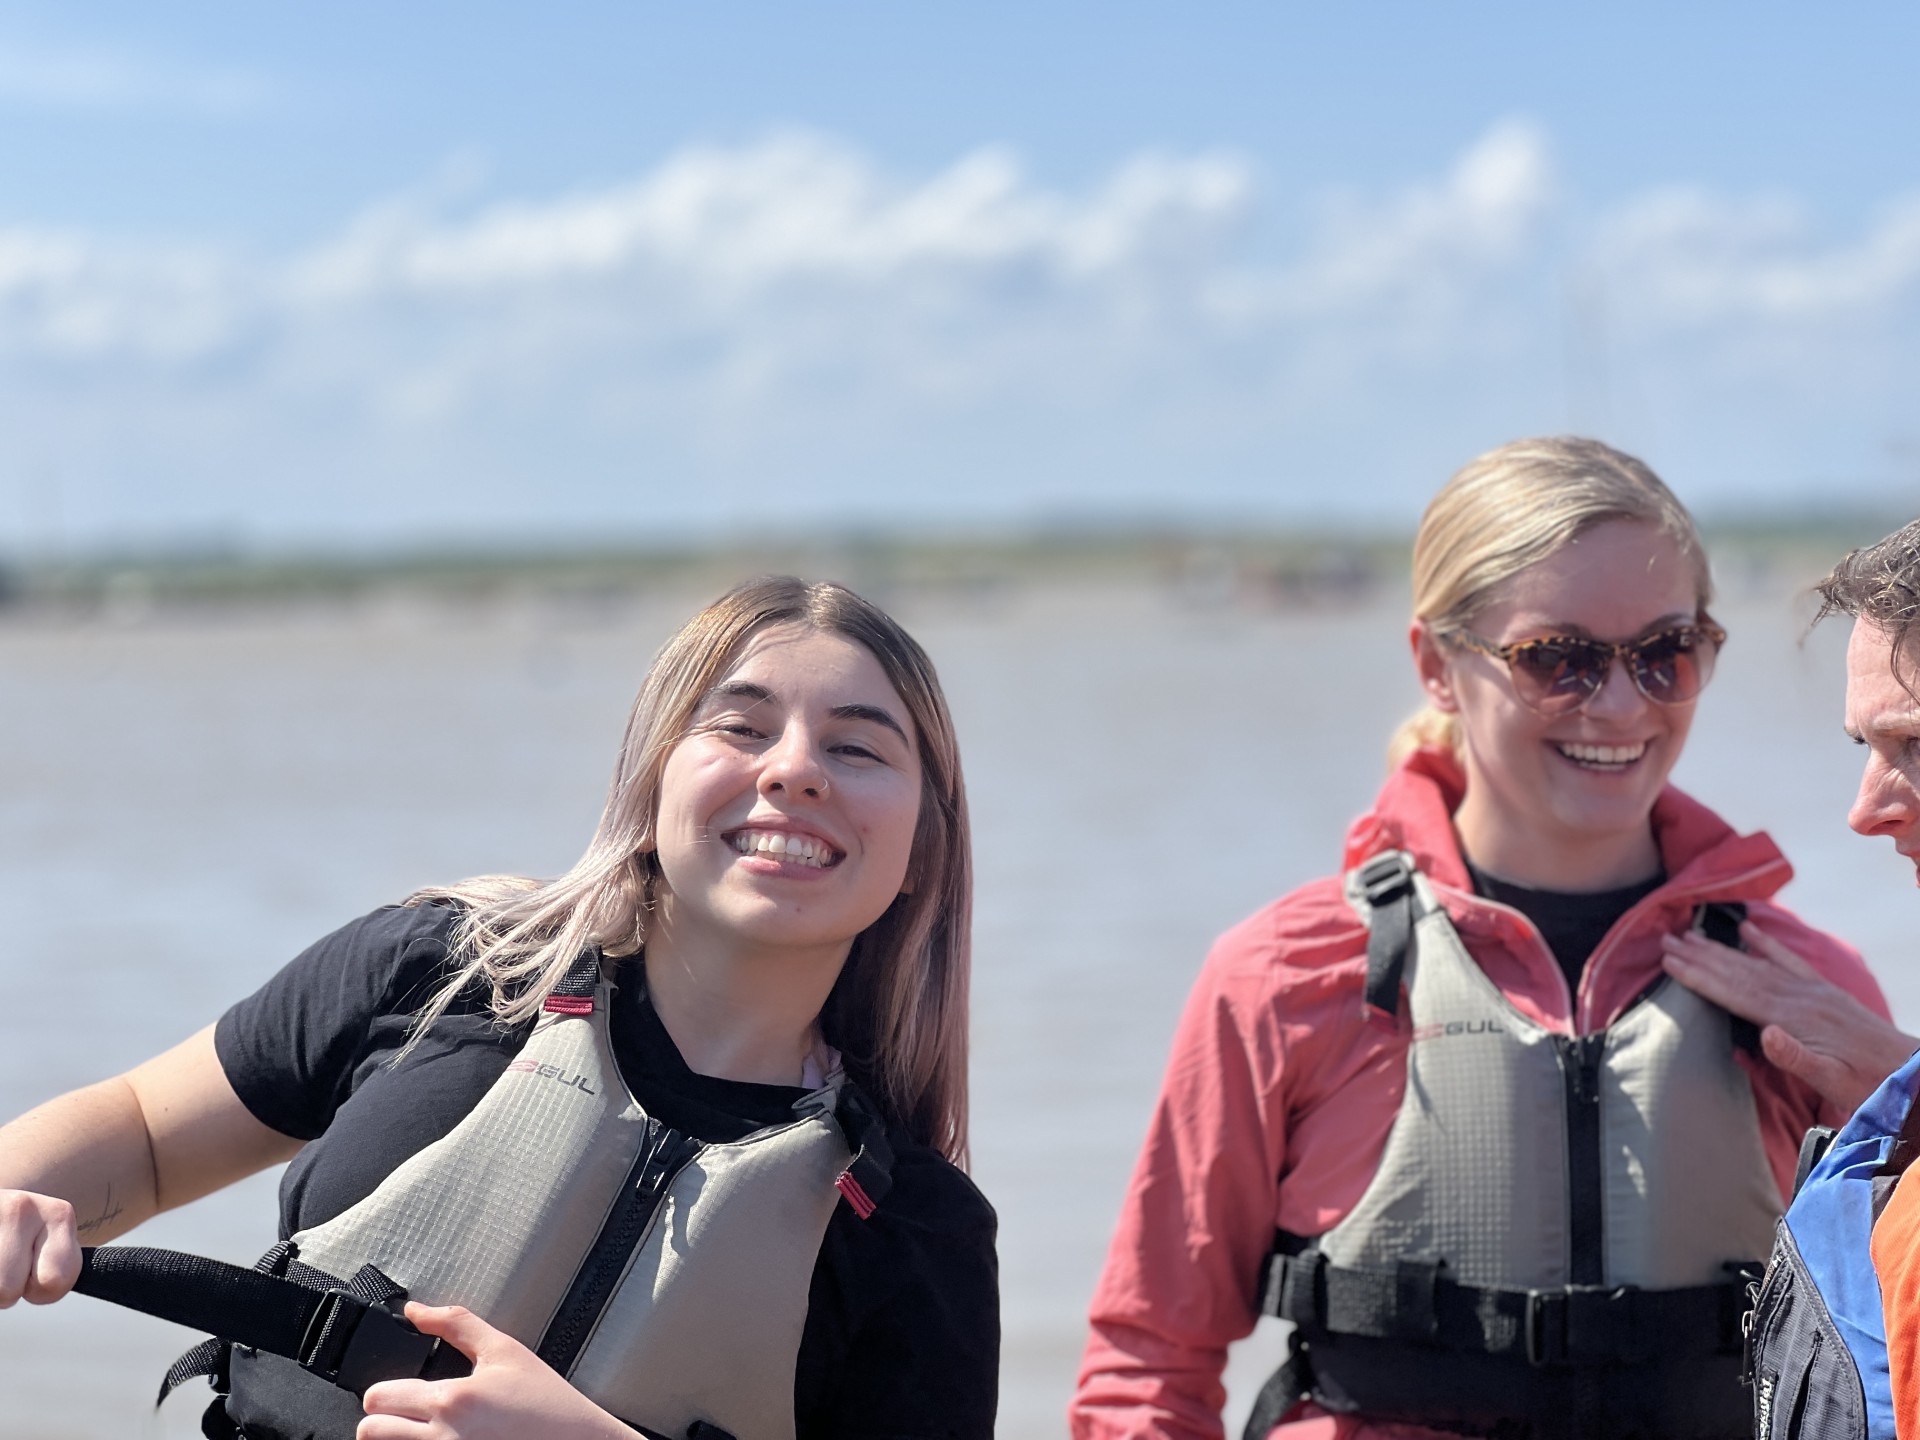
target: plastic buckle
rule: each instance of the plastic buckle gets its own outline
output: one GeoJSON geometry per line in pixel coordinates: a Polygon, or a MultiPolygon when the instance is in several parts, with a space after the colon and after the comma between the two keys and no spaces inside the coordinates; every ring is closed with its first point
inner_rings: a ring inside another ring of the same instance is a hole
{"type": "Polygon", "coordinates": [[[380,1307],[371,1306],[344,1291],[328,1291],[309,1323],[300,1348],[299,1364],[319,1377],[358,1396],[380,1381],[426,1376],[444,1342],[423,1334],[402,1317],[380,1307]]]}
{"type": "Polygon", "coordinates": [[[1523,1324],[1527,1359],[1531,1366],[1540,1367],[1563,1362],[1567,1359],[1566,1333],[1567,1293],[1564,1289],[1529,1291],[1523,1324]]]}
{"type": "Polygon", "coordinates": [[[1370,905],[1377,907],[1399,899],[1411,890],[1413,870],[1401,852],[1390,852],[1375,857],[1364,864],[1359,871],[1359,880],[1363,895],[1370,905]]]}

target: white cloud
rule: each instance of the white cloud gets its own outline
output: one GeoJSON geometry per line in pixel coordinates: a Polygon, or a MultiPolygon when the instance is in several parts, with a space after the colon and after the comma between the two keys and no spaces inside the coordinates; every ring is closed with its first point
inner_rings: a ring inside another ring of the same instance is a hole
{"type": "Polygon", "coordinates": [[[1911,299],[1920,283],[1920,196],[1891,203],[1863,235],[1849,240],[1823,241],[1813,215],[1787,197],[1727,198],[1697,187],[1663,189],[1634,200],[1600,226],[1593,249],[1595,262],[1635,299],[1636,308],[1663,323],[1702,326],[1738,321],[1828,325],[1878,315],[1911,299]]]}
{"type": "Polygon", "coordinates": [[[1244,212],[1254,185],[1245,165],[1228,157],[1145,156],[1126,164],[1097,192],[1078,200],[1034,188],[1008,153],[984,149],[916,186],[891,183],[857,152],[817,137],[791,134],[745,150],[698,148],[681,153],[630,186],[548,202],[500,205],[464,222],[447,223],[412,206],[378,209],[296,267],[300,288],[332,300],[396,290],[445,291],[601,277],[635,269],[670,274],[705,290],[736,294],[799,279],[879,285],[925,267],[981,272],[1032,265],[1066,280],[1084,280],[1151,260],[1157,251],[1232,222],[1244,212]]]}
{"type": "Polygon", "coordinates": [[[1597,341],[1624,436],[1739,427],[1758,404],[1776,426],[1795,414],[1794,385],[1818,389],[1827,412],[1803,425],[1862,424],[1888,402],[1887,355],[1855,344],[1864,326],[1911,354],[1920,274],[1920,199],[1893,202],[1862,234],[1833,241],[1791,201],[1660,190],[1578,223],[1562,206],[1548,137],[1523,121],[1493,126],[1442,172],[1399,188],[1303,197],[1270,194],[1252,163],[1230,154],[1141,153],[1089,186],[1042,184],[1009,151],[985,148],[918,177],[888,173],[855,147],[810,134],[683,150],[626,183],[564,196],[473,202],[470,187],[438,183],[371,208],[312,245],[280,255],[16,226],[0,239],[0,414],[18,451],[96,453],[100,473],[166,468],[249,513],[262,486],[368,484],[367,513],[489,513],[471,497],[492,482],[508,515],[515,478],[538,473],[593,505],[664,506],[690,515],[715,502],[883,513],[1034,498],[1256,494],[1274,471],[1345,478],[1336,503],[1363,504],[1378,473],[1444,473],[1474,446],[1569,422],[1568,274],[1596,276],[1610,307],[1597,341]],[[790,477],[774,500],[739,483],[769,473],[790,477]]]}

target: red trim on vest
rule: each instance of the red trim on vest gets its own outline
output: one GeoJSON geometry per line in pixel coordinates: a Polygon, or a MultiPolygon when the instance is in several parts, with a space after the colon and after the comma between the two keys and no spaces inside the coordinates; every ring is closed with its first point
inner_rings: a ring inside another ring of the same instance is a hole
{"type": "Polygon", "coordinates": [[[574,997],[555,995],[549,995],[543,1005],[543,1011],[575,1016],[592,1014],[595,1002],[592,997],[574,997]]]}
{"type": "Polygon", "coordinates": [[[877,1207],[857,1181],[849,1170],[842,1173],[835,1182],[836,1187],[848,1202],[858,1217],[863,1220],[869,1218],[875,1211],[877,1207]]]}

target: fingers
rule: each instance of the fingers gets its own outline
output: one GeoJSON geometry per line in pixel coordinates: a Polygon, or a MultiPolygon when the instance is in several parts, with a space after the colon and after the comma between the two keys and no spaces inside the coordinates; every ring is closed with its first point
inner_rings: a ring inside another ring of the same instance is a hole
{"type": "Polygon", "coordinates": [[[1763,1022],[1770,1019],[1770,996],[1763,987],[1755,984],[1749,957],[1698,935],[1662,936],[1662,965],[1668,974],[1706,999],[1744,1018],[1763,1022]]]}
{"type": "Polygon", "coordinates": [[[517,1343],[463,1306],[430,1306],[410,1301],[405,1308],[406,1318],[423,1333],[444,1339],[476,1363],[505,1346],[520,1348],[517,1343]]]}
{"type": "Polygon", "coordinates": [[[73,1207],[65,1200],[19,1191],[0,1191],[0,1309],[8,1308],[23,1298],[34,1304],[48,1303],[67,1293],[79,1273],[79,1252],[73,1207]]]}
{"type": "Polygon", "coordinates": [[[1820,978],[1817,971],[1792,949],[1748,920],[1740,925],[1740,933],[1749,953],[1765,957],[1799,979],[1810,980],[1820,978]]]}
{"type": "Polygon", "coordinates": [[[431,1440],[436,1434],[431,1422],[393,1415],[370,1415],[360,1421],[355,1431],[355,1440],[431,1440]]]}
{"type": "MultiPolygon", "coordinates": [[[[363,1409],[368,1417],[380,1416],[423,1423],[430,1422],[444,1410],[443,1382],[429,1382],[413,1378],[381,1382],[369,1388],[363,1397],[363,1409]]],[[[365,1440],[365,1428],[363,1424],[359,1440],[365,1440]]]]}
{"type": "Polygon", "coordinates": [[[51,1224],[45,1232],[24,1291],[24,1297],[29,1303],[39,1305],[50,1303],[66,1295],[78,1279],[81,1267],[81,1249],[70,1206],[63,1202],[53,1202],[65,1207],[65,1223],[51,1224]]]}

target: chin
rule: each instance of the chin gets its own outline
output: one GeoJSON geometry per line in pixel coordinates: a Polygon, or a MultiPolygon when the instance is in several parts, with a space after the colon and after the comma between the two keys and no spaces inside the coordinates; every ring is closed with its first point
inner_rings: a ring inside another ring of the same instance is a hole
{"type": "Polygon", "coordinates": [[[1644,829],[1658,791],[1645,795],[1622,796],[1603,803],[1595,803],[1591,797],[1584,797],[1556,806],[1559,821],[1566,830],[1597,841],[1644,829]]]}

